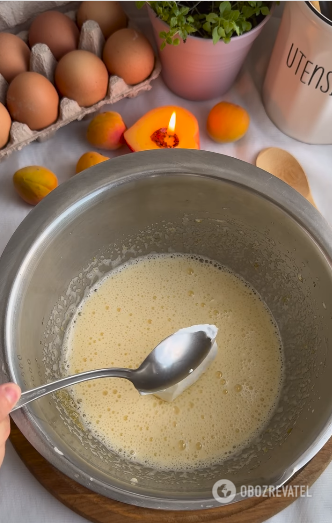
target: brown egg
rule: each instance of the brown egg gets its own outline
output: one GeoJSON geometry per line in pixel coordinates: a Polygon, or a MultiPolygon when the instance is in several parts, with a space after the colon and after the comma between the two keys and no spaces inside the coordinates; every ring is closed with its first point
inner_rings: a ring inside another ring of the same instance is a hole
{"type": "Polygon", "coordinates": [[[151,73],[154,67],[154,53],[151,45],[144,35],[133,29],[127,28],[116,32],[109,37],[105,45],[103,53],[103,59],[109,72],[122,78],[127,84],[132,85],[139,83],[146,79],[151,73]]]}
{"type": "Polygon", "coordinates": [[[70,52],[62,58],[58,64],[55,71],[55,83],[57,88],[61,95],[76,101],[82,107],[87,107],[92,105],[103,99],[106,95],[108,86],[108,72],[102,60],[92,53],[82,50],[78,50],[70,52]]]}
{"type": "Polygon", "coordinates": [[[23,72],[28,71],[29,67],[30,53],[30,49],[23,40],[15,35],[8,33],[0,33],[0,72],[9,84],[12,81],[14,77],[23,72]]]}
{"type": "Polygon", "coordinates": [[[127,26],[127,17],[118,1],[83,1],[80,6],[77,13],[77,25],[81,28],[84,22],[88,20],[96,21],[99,25],[105,38],[107,38],[116,31],[127,26]]]}
{"type": "Polygon", "coordinates": [[[38,43],[42,43],[47,45],[53,54],[56,60],[61,59],[64,55],[73,50],[77,49],[79,37],[79,31],[75,23],[68,17],[62,13],[55,11],[46,11],[35,18],[31,25],[29,33],[29,43],[31,48],[38,43]]]}
{"type": "Polygon", "coordinates": [[[15,77],[8,88],[7,95],[7,106],[12,119],[28,125],[31,130],[40,130],[50,125],[56,121],[58,116],[59,97],[57,91],[50,81],[40,74],[33,72],[24,72],[15,77]]]}
{"type": "Polygon", "coordinates": [[[9,114],[7,110],[4,105],[0,102],[0,149],[6,145],[8,141],[9,137],[10,130],[11,124],[11,119],[9,114]]]}

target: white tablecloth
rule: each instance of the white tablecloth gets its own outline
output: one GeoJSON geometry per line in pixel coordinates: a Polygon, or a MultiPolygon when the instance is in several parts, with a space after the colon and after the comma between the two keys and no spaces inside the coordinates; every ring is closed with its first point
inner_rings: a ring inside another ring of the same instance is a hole
{"type": "MultiPolygon", "coordinates": [[[[126,99],[113,106],[112,110],[119,111],[128,127],[151,108],[171,104],[183,106],[195,114],[199,122],[202,149],[229,155],[253,164],[259,151],[270,146],[277,146],[290,151],[302,164],[307,174],[315,201],[322,214],[332,225],[332,146],[312,146],[300,143],[284,135],[274,126],[265,113],[260,96],[260,89],[278,27],[278,19],[273,18],[255,44],[237,81],[231,90],[223,99],[237,103],[245,107],[251,116],[250,132],[236,144],[217,145],[208,137],[205,130],[208,111],[220,100],[192,102],[181,99],[169,92],[160,78],[154,82],[152,90],[136,99],[126,99]]],[[[6,161],[0,164],[0,253],[3,250],[10,237],[31,208],[15,194],[12,184],[12,175],[19,168],[32,164],[43,165],[55,172],[60,183],[69,179],[74,173],[77,160],[85,152],[91,149],[85,138],[85,134],[88,122],[75,122],[59,131],[54,138],[42,144],[34,143],[9,157],[6,161]]],[[[8,443],[6,457],[0,472],[0,523],[82,523],[86,520],[72,512],[51,496],[31,475],[17,456],[10,443],[8,443]]],[[[311,489],[312,498],[299,499],[281,513],[270,519],[268,523],[330,523],[332,519],[332,463],[311,489]]],[[[128,154],[128,149],[124,147],[110,156],[128,154]]]]}

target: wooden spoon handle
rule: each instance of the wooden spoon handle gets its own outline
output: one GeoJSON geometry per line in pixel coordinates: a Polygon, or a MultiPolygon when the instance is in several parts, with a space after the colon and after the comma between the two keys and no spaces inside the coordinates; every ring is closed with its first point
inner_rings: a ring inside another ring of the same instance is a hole
{"type": "Polygon", "coordinates": [[[318,1],[314,1],[316,0],[310,2],[314,7],[317,11],[321,12],[320,6],[320,2],[318,1]]]}

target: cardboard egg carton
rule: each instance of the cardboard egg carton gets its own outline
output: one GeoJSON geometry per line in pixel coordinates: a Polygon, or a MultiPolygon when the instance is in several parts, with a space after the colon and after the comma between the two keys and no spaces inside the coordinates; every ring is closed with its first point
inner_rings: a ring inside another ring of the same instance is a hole
{"type": "MultiPolygon", "coordinates": [[[[146,80],[133,86],[128,85],[119,77],[112,75],[109,79],[107,94],[103,100],[89,107],[80,107],[76,101],[64,97],[60,99],[58,119],[55,123],[40,131],[33,131],[25,124],[13,121],[11,127],[9,140],[6,146],[0,150],[0,162],[13,152],[21,149],[33,141],[43,142],[52,137],[57,130],[75,120],[81,120],[89,115],[98,112],[105,104],[113,104],[124,98],[135,98],[139,93],[152,89],[151,82],[159,76],[161,69],[160,61],[156,59],[154,70],[146,80]]],[[[54,75],[57,62],[46,44],[36,44],[31,50],[29,70],[43,75],[54,84],[54,75]]],[[[84,23],[81,30],[78,48],[89,51],[101,57],[105,40],[98,23],[90,20],[84,23]]],[[[0,73],[0,102],[6,105],[6,96],[9,85],[0,73]]],[[[23,41],[28,42],[28,31],[23,31],[17,34],[23,41]]],[[[64,13],[73,20],[77,19],[75,11],[64,13]]]]}

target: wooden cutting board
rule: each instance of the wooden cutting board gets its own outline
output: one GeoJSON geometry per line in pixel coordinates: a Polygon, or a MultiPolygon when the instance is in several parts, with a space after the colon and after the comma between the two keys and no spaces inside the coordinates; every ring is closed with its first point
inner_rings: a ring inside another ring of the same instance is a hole
{"type": "MultiPolygon", "coordinates": [[[[72,510],[93,523],[124,523],[137,522],[155,523],[156,520],[161,523],[262,523],[291,504],[297,498],[291,497],[251,498],[234,504],[201,511],[158,511],[136,507],[108,499],[89,490],[64,475],[44,459],[32,446],[12,421],[12,429],[10,439],[16,451],[29,470],[42,485],[56,498],[72,510]]],[[[292,479],[289,484],[294,486],[298,485],[311,486],[325,469],[332,459],[332,437],[316,456],[302,469],[292,479]]]]}

